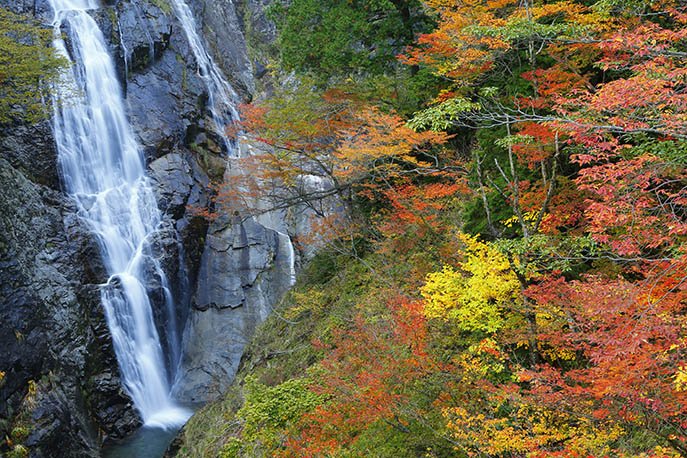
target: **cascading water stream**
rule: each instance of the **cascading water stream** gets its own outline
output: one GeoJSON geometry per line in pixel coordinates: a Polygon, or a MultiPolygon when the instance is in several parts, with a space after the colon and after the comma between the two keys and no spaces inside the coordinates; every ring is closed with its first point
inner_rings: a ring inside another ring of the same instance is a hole
{"type": "MultiPolygon", "coordinates": [[[[199,74],[205,83],[207,90],[216,133],[224,139],[230,160],[239,158],[240,154],[236,142],[228,138],[224,131],[224,127],[233,121],[237,121],[239,116],[235,108],[237,96],[230,84],[224,78],[221,71],[207,51],[199,34],[195,19],[189,5],[183,0],[171,0],[175,13],[183,28],[197,63],[199,74]]],[[[281,221],[274,224],[273,215],[269,214],[258,218],[259,222],[265,226],[277,231],[280,241],[280,248],[286,252],[289,266],[289,281],[292,286],[295,282],[296,273],[295,266],[295,251],[290,237],[286,232],[285,222],[281,221]]]]}
{"type": "Polygon", "coordinates": [[[204,82],[208,91],[209,104],[213,119],[215,132],[224,140],[227,151],[230,157],[238,157],[238,149],[235,141],[228,138],[224,130],[229,123],[239,119],[235,106],[237,98],[236,93],[224,77],[212,58],[207,51],[199,34],[195,19],[189,5],[183,0],[170,0],[178,20],[181,23],[197,64],[198,73],[204,82]]]}
{"type": "MultiPolygon", "coordinates": [[[[101,297],[121,372],[123,384],[147,426],[171,427],[182,425],[191,413],[177,406],[170,396],[170,384],[175,367],[166,368],[163,348],[155,324],[153,310],[147,287],[153,279],[164,292],[165,310],[173,328],[174,308],[165,273],[152,255],[150,244],[161,219],[153,193],[145,176],[143,158],[125,114],[121,88],[102,33],[88,11],[99,7],[94,0],[49,0],[54,12],[55,48],[73,63],[72,68],[65,72],[55,91],[54,131],[64,185],[77,204],[79,216],[88,223],[99,242],[105,266],[110,277],[102,289],[101,297]],[[64,25],[69,35],[72,53],[71,58],[60,35],[64,25]]],[[[175,330],[170,330],[170,347],[178,345],[175,330]]]]}

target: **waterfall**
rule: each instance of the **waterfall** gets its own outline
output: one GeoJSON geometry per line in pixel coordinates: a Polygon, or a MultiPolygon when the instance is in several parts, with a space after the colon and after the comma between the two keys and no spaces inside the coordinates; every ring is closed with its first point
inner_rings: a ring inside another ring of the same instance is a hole
{"type": "Polygon", "coordinates": [[[215,132],[224,140],[225,146],[230,157],[238,157],[238,151],[237,142],[226,135],[225,128],[231,122],[239,119],[235,106],[237,95],[230,84],[226,80],[212,58],[207,51],[199,34],[195,19],[191,10],[184,0],[171,0],[173,8],[178,19],[181,24],[195,58],[199,75],[207,87],[210,108],[213,119],[215,132]]]}
{"type": "MultiPolygon", "coordinates": [[[[170,382],[177,367],[167,367],[163,348],[155,324],[151,300],[147,287],[152,279],[159,284],[166,302],[163,312],[174,318],[174,307],[166,275],[151,253],[151,243],[161,219],[154,196],[144,173],[143,157],[126,117],[121,87],[102,32],[87,11],[98,7],[96,0],[49,0],[54,11],[55,47],[66,58],[71,58],[60,33],[64,25],[70,37],[72,67],[64,73],[55,91],[54,131],[64,185],[77,204],[79,216],[86,221],[98,240],[109,279],[102,289],[101,297],[125,389],[131,397],[145,424],[149,426],[169,427],[183,424],[191,413],[177,406],[170,396],[170,382]]],[[[170,342],[172,353],[179,355],[178,342],[170,342]]],[[[177,339],[175,330],[169,330],[170,341],[177,339]]]]}
{"type": "MultiPolygon", "coordinates": [[[[215,130],[224,140],[228,151],[230,160],[239,158],[240,154],[235,140],[228,139],[223,128],[231,122],[240,119],[235,107],[237,95],[231,86],[223,76],[221,71],[207,51],[199,34],[197,25],[191,9],[184,0],[171,0],[175,13],[183,28],[197,64],[199,74],[205,83],[208,93],[215,130]]],[[[267,215],[260,215],[257,219],[260,224],[276,231],[287,257],[289,281],[290,285],[295,284],[296,273],[295,264],[295,251],[290,237],[286,232],[286,225],[282,218],[277,222],[271,212],[267,215]]]]}

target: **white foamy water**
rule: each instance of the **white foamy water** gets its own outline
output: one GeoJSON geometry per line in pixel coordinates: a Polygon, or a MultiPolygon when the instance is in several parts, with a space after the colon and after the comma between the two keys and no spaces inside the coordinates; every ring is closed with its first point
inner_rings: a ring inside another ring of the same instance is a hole
{"type": "Polygon", "coordinates": [[[94,0],[49,0],[54,12],[55,48],[74,64],[65,72],[55,91],[54,131],[64,186],[77,203],[79,216],[86,221],[98,240],[109,277],[107,284],[103,286],[101,296],[125,388],[147,426],[168,427],[182,425],[192,413],[175,404],[170,395],[170,380],[173,376],[179,352],[179,341],[173,302],[165,273],[152,255],[150,243],[161,218],[153,193],[146,178],[142,153],[126,117],[123,98],[112,58],[109,54],[103,34],[87,11],[99,7],[94,0]],[[172,367],[167,367],[165,355],[155,324],[152,306],[146,284],[154,279],[164,291],[167,322],[167,347],[172,367]],[[63,28],[69,35],[72,53],[68,53],[60,32],[63,28]]]}
{"type": "Polygon", "coordinates": [[[178,19],[182,26],[196,61],[198,74],[204,82],[208,92],[209,103],[213,118],[215,132],[223,139],[229,155],[235,157],[239,154],[236,141],[228,138],[225,131],[226,126],[240,118],[235,108],[238,97],[232,87],[223,76],[221,71],[207,51],[203,41],[199,33],[195,18],[187,3],[183,0],[171,0],[173,8],[178,19]]]}

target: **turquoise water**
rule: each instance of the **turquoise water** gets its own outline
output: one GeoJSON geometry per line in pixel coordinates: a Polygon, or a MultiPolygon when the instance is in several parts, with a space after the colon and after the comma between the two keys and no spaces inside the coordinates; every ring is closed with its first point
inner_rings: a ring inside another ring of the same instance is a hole
{"type": "Polygon", "coordinates": [[[172,441],[181,428],[163,428],[143,427],[121,442],[107,447],[103,449],[103,458],[161,458],[172,441]]]}

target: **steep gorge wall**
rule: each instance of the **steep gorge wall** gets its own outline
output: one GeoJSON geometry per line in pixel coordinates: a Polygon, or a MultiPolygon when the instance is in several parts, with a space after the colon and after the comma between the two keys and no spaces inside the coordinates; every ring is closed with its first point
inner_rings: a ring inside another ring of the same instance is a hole
{"type": "MultiPolygon", "coordinates": [[[[0,437],[8,435],[30,447],[32,456],[97,456],[102,438],[120,438],[128,434],[141,423],[121,385],[98,289],[106,280],[97,245],[60,186],[54,142],[49,122],[32,125],[3,126],[0,135],[0,185],[5,192],[0,199],[0,355],[0,371],[5,373],[0,385],[0,437]]],[[[205,104],[208,97],[182,30],[166,0],[123,0],[106,4],[93,13],[108,38],[119,69],[129,109],[130,120],[146,154],[149,171],[165,220],[153,244],[172,282],[180,319],[189,324],[184,332],[183,380],[176,390],[184,399],[205,400],[218,395],[235,371],[243,346],[272,303],[288,285],[283,246],[277,233],[252,221],[218,220],[211,227],[187,209],[208,205],[210,181],[220,180],[226,171],[218,136],[210,130],[205,104]]],[[[206,0],[193,3],[215,58],[244,101],[252,97],[256,84],[255,73],[262,74],[264,66],[246,46],[245,32],[267,40],[273,31],[263,15],[264,2],[249,0],[243,3],[206,0]]],[[[34,15],[49,25],[53,14],[44,0],[0,0],[0,4],[13,10],[34,15]]],[[[163,334],[165,323],[157,323],[163,334]]]]}
{"type": "Polygon", "coordinates": [[[0,369],[5,373],[0,388],[0,432],[37,450],[34,456],[70,456],[72,452],[96,455],[99,429],[114,437],[122,437],[138,424],[128,398],[121,390],[110,338],[101,307],[98,285],[102,280],[103,269],[98,257],[98,248],[75,215],[69,201],[57,190],[35,182],[20,169],[13,167],[3,156],[0,160],[0,185],[4,192],[0,204],[0,327],[0,369]],[[35,390],[29,390],[30,381],[35,382],[35,390]]]}

